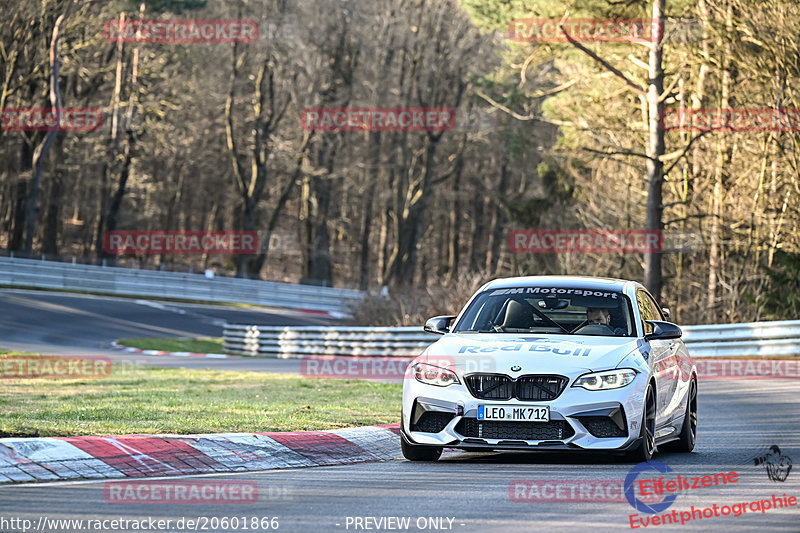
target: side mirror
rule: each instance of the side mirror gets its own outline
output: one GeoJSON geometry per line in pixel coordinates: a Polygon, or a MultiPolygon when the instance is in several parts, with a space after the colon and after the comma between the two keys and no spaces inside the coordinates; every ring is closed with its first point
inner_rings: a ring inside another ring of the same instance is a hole
{"type": "Polygon", "coordinates": [[[682,332],[679,326],[669,322],[650,320],[645,322],[653,326],[653,331],[644,337],[646,341],[655,340],[677,339],[682,337],[682,332]]]}
{"type": "Polygon", "coordinates": [[[669,319],[671,318],[671,313],[669,308],[664,307],[662,310],[663,313],[666,318],[669,319]]]}
{"type": "Polygon", "coordinates": [[[431,333],[443,335],[449,332],[449,325],[456,316],[439,316],[428,319],[424,326],[424,331],[431,333]]]}

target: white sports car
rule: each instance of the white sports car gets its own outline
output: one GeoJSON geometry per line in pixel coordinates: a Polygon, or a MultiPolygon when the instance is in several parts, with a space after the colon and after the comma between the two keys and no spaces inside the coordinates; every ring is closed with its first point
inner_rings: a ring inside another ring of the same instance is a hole
{"type": "Polygon", "coordinates": [[[470,300],[458,316],[438,316],[427,321],[424,330],[444,335],[413,362],[404,381],[401,433],[403,455],[411,461],[436,461],[445,447],[472,450],[582,450],[616,452],[631,461],[649,461],[655,451],[691,452],[694,447],[697,423],[697,370],[681,338],[681,328],[664,320],[670,316],[638,282],[586,277],[542,277],[503,278],[485,284],[470,300]]]}

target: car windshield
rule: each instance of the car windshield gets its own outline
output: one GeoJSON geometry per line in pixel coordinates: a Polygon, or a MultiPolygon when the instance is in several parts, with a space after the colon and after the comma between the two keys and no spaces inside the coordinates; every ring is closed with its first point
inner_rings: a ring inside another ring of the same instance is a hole
{"type": "Polygon", "coordinates": [[[620,292],[579,288],[524,287],[488,290],[475,297],[452,332],[467,333],[525,333],[604,336],[636,336],[629,298],[620,292]]]}

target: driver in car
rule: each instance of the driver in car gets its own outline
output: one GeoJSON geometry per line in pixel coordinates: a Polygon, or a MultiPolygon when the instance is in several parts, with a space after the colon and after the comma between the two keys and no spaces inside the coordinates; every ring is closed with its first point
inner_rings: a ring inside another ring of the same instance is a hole
{"type": "Polygon", "coordinates": [[[622,336],[626,335],[626,331],[620,328],[612,328],[610,324],[611,322],[611,316],[609,310],[604,308],[587,308],[586,314],[588,324],[595,324],[605,326],[617,336],[622,336]]]}

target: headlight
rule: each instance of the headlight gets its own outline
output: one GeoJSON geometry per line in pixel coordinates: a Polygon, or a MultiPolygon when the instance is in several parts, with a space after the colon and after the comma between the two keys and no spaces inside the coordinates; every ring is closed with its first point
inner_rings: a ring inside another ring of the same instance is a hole
{"type": "Polygon", "coordinates": [[[573,387],[582,387],[588,390],[604,390],[621,388],[632,382],[637,373],[634,369],[619,369],[592,373],[583,375],[577,378],[573,384],[573,387]]]}
{"type": "Polygon", "coordinates": [[[455,373],[449,370],[435,366],[423,363],[416,363],[413,368],[416,380],[426,384],[443,387],[446,387],[453,384],[459,384],[460,382],[455,373]]]}

